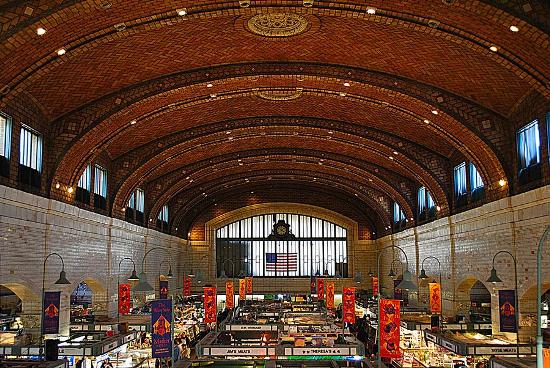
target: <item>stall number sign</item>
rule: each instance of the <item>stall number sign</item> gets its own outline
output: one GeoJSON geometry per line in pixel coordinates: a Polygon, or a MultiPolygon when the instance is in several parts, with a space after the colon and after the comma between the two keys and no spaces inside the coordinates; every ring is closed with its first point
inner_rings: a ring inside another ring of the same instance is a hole
{"type": "MultiPolygon", "coordinates": [[[[292,355],[355,355],[355,352],[350,352],[350,348],[292,348],[292,355]]],[[[356,349],[351,349],[354,350],[356,349]]]]}
{"type": "Polygon", "coordinates": [[[270,325],[229,325],[229,329],[232,330],[272,330],[272,326],[270,325]]]}
{"type": "MultiPolygon", "coordinates": [[[[274,349],[258,348],[210,348],[210,355],[219,356],[263,356],[270,355],[268,351],[274,349]]],[[[274,351],[273,351],[271,355],[274,355],[274,351]]]]}
{"type": "Polygon", "coordinates": [[[483,355],[502,354],[509,355],[516,354],[516,347],[476,347],[475,350],[475,354],[479,355],[483,355]]]}
{"type": "Polygon", "coordinates": [[[83,349],[77,348],[59,348],[59,355],[66,356],[79,356],[83,355],[83,349]]]}
{"type": "Polygon", "coordinates": [[[425,332],[425,336],[426,340],[430,341],[434,343],[438,342],[437,341],[437,340],[436,336],[427,332],[425,332]]]}
{"type": "Polygon", "coordinates": [[[451,351],[456,353],[455,346],[456,345],[447,341],[442,340],[441,343],[442,346],[447,349],[451,351]]]}

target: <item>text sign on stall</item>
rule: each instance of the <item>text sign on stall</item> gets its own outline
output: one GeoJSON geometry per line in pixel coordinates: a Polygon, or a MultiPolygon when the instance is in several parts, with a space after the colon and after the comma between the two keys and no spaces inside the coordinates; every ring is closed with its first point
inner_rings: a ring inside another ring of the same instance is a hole
{"type": "Polygon", "coordinates": [[[215,348],[209,348],[209,355],[218,356],[266,356],[275,354],[274,349],[270,348],[265,348],[243,347],[227,347],[229,348],[221,347],[217,347],[215,348]]]}
{"type": "Polygon", "coordinates": [[[168,299],[161,299],[159,300],[155,300],[151,302],[152,344],[152,358],[162,358],[171,357],[172,353],[172,300],[168,299]]]}
{"type": "Polygon", "coordinates": [[[500,332],[517,332],[516,325],[516,317],[515,294],[514,290],[498,290],[499,300],[499,306],[500,328],[500,332]]]}
{"type": "Polygon", "coordinates": [[[292,355],[312,355],[316,356],[329,355],[355,355],[350,353],[350,348],[333,348],[329,347],[323,348],[303,348],[292,348],[292,355]]]}

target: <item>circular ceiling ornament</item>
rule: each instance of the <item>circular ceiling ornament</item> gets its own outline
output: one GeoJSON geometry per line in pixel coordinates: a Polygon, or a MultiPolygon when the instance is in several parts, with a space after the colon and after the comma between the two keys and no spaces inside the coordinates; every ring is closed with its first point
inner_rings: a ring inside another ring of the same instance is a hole
{"type": "Polygon", "coordinates": [[[278,38],[283,37],[288,37],[298,35],[306,31],[309,24],[308,20],[303,15],[292,13],[268,13],[266,14],[257,14],[250,18],[246,24],[249,31],[255,34],[267,37],[274,37],[278,38]]]}

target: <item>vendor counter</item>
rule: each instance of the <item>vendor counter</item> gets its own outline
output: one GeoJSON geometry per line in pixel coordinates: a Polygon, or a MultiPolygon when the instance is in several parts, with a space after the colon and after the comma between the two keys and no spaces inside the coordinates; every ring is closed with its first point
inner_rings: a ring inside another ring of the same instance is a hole
{"type": "MultiPolygon", "coordinates": [[[[464,356],[491,355],[517,355],[517,350],[516,344],[502,339],[494,338],[477,333],[448,332],[436,333],[425,329],[424,334],[425,339],[438,345],[456,354],[464,356]]],[[[529,344],[520,344],[519,349],[520,355],[536,355],[536,346],[529,344]]]]}

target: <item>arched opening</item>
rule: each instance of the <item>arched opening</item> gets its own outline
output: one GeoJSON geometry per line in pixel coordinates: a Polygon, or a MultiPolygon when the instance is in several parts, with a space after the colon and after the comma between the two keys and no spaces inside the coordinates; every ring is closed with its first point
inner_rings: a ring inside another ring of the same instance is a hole
{"type": "Polygon", "coordinates": [[[489,291],[481,281],[477,280],[470,290],[470,312],[469,310],[470,321],[475,322],[491,322],[491,295],[489,291]]]}
{"type": "Polygon", "coordinates": [[[22,301],[16,293],[6,286],[0,285],[0,331],[9,331],[18,329],[18,323],[15,321],[19,321],[22,313],[22,301]]]}
{"type": "Polygon", "coordinates": [[[13,343],[16,344],[29,344],[30,335],[24,333],[20,333],[22,329],[30,331],[40,327],[40,298],[24,285],[19,283],[12,282],[8,283],[0,284],[0,345],[13,343]]]}
{"type": "Polygon", "coordinates": [[[71,323],[90,323],[94,321],[93,304],[93,292],[86,282],[82,281],[75,288],[71,294],[70,299],[71,323]]]}

